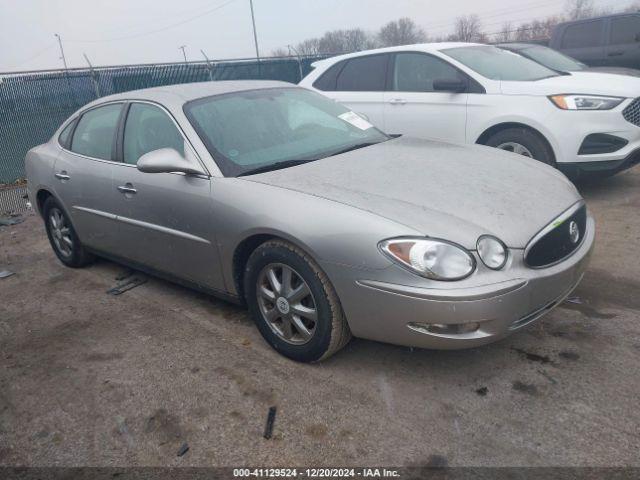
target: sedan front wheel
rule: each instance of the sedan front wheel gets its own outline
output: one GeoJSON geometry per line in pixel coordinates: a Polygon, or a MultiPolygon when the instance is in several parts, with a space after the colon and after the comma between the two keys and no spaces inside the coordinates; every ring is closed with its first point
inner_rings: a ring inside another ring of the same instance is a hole
{"type": "Polygon", "coordinates": [[[351,335],[337,296],[326,275],[307,254],[293,245],[279,240],[266,242],[254,251],[247,262],[244,278],[244,291],[249,309],[263,337],[277,351],[294,360],[305,362],[312,362],[326,359],[347,344],[351,335]]]}

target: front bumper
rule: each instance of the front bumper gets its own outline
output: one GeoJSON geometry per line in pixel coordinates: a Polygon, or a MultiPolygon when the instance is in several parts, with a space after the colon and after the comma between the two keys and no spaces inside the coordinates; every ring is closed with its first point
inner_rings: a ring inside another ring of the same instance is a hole
{"type": "Polygon", "coordinates": [[[557,164],[559,170],[569,177],[574,179],[591,178],[602,178],[614,175],[620,172],[628,169],[640,163],[640,149],[631,152],[626,158],[618,160],[609,160],[593,162],[587,161],[561,164],[557,164]]]}
{"type": "Polygon", "coordinates": [[[457,282],[431,282],[432,288],[393,283],[380,279],[366,278],[364,271],[332,271],[329,276],[335,278],[334,283],[353,334],[358,337],[389,343],[415,347],[438,349],[455,349],[472,347],[494,342],[530,324],[559,304],[576,286],[584,274],[593,245],[595,225],[590,216],[587,223],[587,233],[581,246],[570,256],[558,264],[547,268],[531,269],[524,265],[522,250],[511,250],[511,259],[507,267],[510,276],[494,283],[483,283],[483,278],[490,278],[491,273],[478,271],[473,275],[475,284],[461,287],[457,282]],[[471,333],[448,334],[435,333],[415,329],[415,324],[464,324],[478,321],[480,327],[471,333]]]}

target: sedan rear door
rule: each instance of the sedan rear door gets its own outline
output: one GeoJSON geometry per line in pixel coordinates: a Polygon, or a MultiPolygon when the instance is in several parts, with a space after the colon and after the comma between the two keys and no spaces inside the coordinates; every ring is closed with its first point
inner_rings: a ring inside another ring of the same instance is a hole
{"type": "Polygon", "coordinates": [[[60,139],[62,150],[55,162],[52,181],[56,195],[69,215],[77,233],[84,245],[102,251],[112,251],[117,242],[112,181],[112,167],[115,154],[115,143],[117,128],[124,103],[111,103],[92,108],[86,111],[63,132],[60,139]]]}

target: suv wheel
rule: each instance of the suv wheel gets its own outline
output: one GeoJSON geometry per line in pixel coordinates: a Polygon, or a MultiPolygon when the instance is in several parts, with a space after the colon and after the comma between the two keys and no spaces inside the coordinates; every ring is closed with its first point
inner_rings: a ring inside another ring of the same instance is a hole
{"type": "Polygon", "coordinates": [[[518,154],[534,159],[555,167],[555,162],[553,153],[544,140],[537,133],[525,128],[509,128],[500,131],[494,134],[485,141],[486,145],[512,152],[518,154]]]}

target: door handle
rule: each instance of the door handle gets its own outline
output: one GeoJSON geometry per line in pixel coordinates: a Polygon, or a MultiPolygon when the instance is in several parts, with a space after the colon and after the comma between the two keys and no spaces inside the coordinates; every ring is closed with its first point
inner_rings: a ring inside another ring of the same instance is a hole
{"type": "Polygon", "coordinates": [[[128,194],[136,194],[137,190],[130,184],[125,184],[127,185],[122,185],[117,187],[117,188],[121,193],[128,194]]]}
{"type": "Polygon", "coordinates": [[[55,177],[60,180],[69,180],[70,178],[66,171],[62,171],[62,172],[53,174],[55,177]]]}
{"type": "Polygon", "coordinates": [[[608,56],[620,56],[624,54],[624,52],[622,51],[613,51],[608,53],[608,56]]]}
{"type": "Polygon", "coordinates": [[[405,99],[397,98],[389,101],[390,104],[395,105],[403,105],[407,103],[407,102],[405,99]]]}

